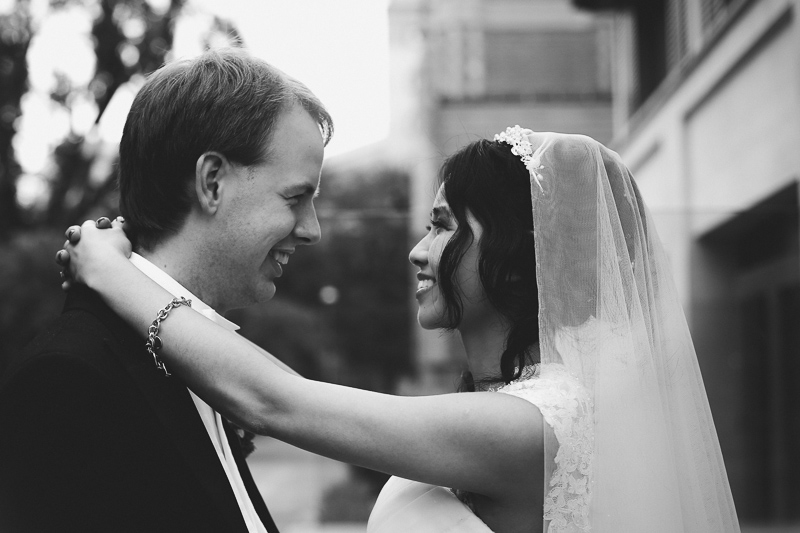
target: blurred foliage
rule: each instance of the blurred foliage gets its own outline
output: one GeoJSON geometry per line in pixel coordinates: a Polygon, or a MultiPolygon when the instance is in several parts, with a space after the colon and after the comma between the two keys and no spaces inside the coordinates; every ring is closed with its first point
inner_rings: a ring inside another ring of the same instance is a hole
{"type": "MultiPolygon", "coordinates": [[[[99,179],[92,179],[90,170],[100,155],[98,142],[88,142],[84,136],[70,132],[53,151],[52,158],[55,164],[48,179],[47,200],[24,210],[16,201],[16,181],[22,172],[14,159],[12,142],[15,132],[15,121],[21,114],[20,101],[28,90],[26,53],[36,30],[27,0],[17,0],[16,10],[0,18],[0,111],[0,219],[0,240],[7,240],[16,232],[47,227],[62,227],[83,219],[100,204],[107,208],[117,204],[113,195],[116,183],[113,177],[113,165],[106,164],[104,175],[99,179]]],[[[98,0],[94,3],[81,0],[51,0],[50,9],[54,11],[72,6],[80,6],[95,13],[91,34],[95,55],[95,73],[86,86],[75,86],[68,77],[56,71],[56,81],[49,98],[70,113],[78,96],[89,94],[98,108],[94,123],[98,124],[111,99],[119,88],[135,76],[145,75],[162,65],[172,45],[174,23],[186,0],[171,0],[167,9],[157,14],[146,0],[98,0]]]]}
{"type": "Polygon", "coordinates": [[[20,8],[9,14],[0,15],[0,239],[8,239],[13,228],[20,227],[21,217],[16,201],[16,181],[21,169],[14,158],[12,140],[16,132],[15,123],[20,114],[20,101],[27,88],[28,73],[26,55],[32,37],[31,20],[26,4],[20,3],[20,8]]]}
{"type": "MultiPolygon", "coordinates": [[[[409,352],[410,347],[407,246],[408,177],[390,169],[362,169],[355,171],[324,171],[323,194],[318,201],[323,241],[294,255],[278,285],[278,296],[271,302],[231,313],[231,318],[242,326],[242,333],[286,361],[307,377],[389,392],[398,378],[410,371],[409,352]]],[[[17,183],[23,171],[15,160],[12,142],[20,115],[22,98],[29,89],[27,51],[38,30],[28,0],[17,0],[15,11],[0,16],[0,373],[10,354],[18,351],[58,314],[63,303],[54,255],[63,242],[67,225],[118,212],[114,160],[99,142],[72,131],[52,149],[41,201],[23,207],[17,200],[17,183]]],[[[186,0],[171,0],[156,11],[147,0],[50,0],[51,11],[77,6],[91,14],[96,70],[87,85],[79,86],[57,71],[49,99],[70,114],[77,99],[89,95],[96,105],[95,125],[99,122],[115,93],[127,82],[139,80],[169,59],[175,23],[182,14],[186,0]]],[[[198,38],[203,46],[244,44],[233,23],[213,16],[209,27],[198,38]]]]}

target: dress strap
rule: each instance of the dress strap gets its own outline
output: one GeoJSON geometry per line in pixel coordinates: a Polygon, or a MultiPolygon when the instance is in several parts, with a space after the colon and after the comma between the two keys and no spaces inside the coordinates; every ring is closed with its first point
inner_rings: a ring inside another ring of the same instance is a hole
{"type": "Polygon", "coordinates": [[[561,364],[550,363],[537,366],[534,372],[523,372],[523,378],[500,388],[497,392],[513,395],[529,401],[539,409],[545,421],[551,426],[558,441],[558,449],[553,460],[556,466],[549,483],[550,489],[544,499],[544,519],[549,522],[548,533],[574,533],[590,531],[589,511],[592,493],[593,423],[593,407],[591,399],[579,380],[561,364]]]}

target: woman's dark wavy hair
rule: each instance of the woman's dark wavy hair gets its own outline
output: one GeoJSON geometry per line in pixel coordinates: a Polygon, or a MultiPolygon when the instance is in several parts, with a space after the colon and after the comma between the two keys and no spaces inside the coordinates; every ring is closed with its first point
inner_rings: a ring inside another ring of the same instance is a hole
{"type": "MultiPolygon", "coordinates": [[[[443,194],[459,226],[443,251],[438,270],[438,283],[445,302],[449,328],[456,328],[461,321],[463,313],[462,297],[456,281],[457,267],[474,238],[467,219],[467,212],[481,225],[483,232],[479,245],[479,277],[489,302],[507,319],[509,326],[500,366],[500,376],[495,381],[509,382],[520,377],[524,366],[537,362],[532,360],[531,347],[539,342],[538,323],[538,304],[530,180],[529,173],[519,157],[511,153],[511,146],[501,142],[480,140],[467,145],[447,159],[441,168],[439,181],[443,188],[443,194]]],[[[471,376],[466,376],[461,390],[475,390],[471,376]]]]}

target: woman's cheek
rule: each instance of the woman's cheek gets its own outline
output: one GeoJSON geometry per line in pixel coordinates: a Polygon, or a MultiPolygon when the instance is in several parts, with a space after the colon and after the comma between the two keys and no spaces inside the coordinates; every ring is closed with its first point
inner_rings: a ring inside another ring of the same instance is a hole
{"type": "Polygon", "coordinates": [[[446,245],[449,240],[449,236],[439,235],[433,239],[429,249],[429,262],[434,272],[438,277],[438,266],[439,266],[442,254],[446,245]]]}

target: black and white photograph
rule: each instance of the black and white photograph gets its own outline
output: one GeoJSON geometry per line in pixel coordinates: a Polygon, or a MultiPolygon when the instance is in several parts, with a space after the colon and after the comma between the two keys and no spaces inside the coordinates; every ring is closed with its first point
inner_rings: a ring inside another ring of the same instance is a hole
{"type": "Polygon", "coordinates": [[[0,533],[98,532],[399,533],[800,533],[800,0],[28,0],[0,0],[0,533]]]}

